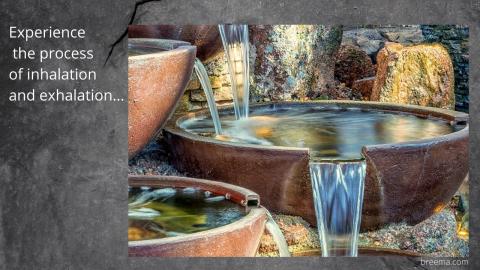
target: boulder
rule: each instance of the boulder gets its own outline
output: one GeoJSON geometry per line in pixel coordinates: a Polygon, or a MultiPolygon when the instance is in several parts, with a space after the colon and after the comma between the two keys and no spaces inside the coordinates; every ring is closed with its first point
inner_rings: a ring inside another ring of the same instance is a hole
{"type": "Polygon", "coordinates": [[[267,98],[273,101],[278,100],[316,98],[320,95],[321,91],[336,85],[334,77],[335,56],[340,46],[342,35],[342,26],[300,25],[256,25],[250,27],[250,46],[251,99],[260,100],[267,98]]]}
{"type": "Polygon", "coordinates": [[[455,104],[454,87],[454,74],[452,62],[447,50],[441,44],[423,44],[408,46],[404,46],[398,43],[386,43],[384,48],[377,54],[377,73],[371,95],[371,100],[376,101],[436,107],[448,109],[454,109],[455,104]]]}
{"type": "Polygon", "coordinates": [[[373,77],[369,77],[354,81],[352,85],[352,91],[360,95],[362,100],[370,100],[371,95],[375,79],[374,75],[373,77]]]}
{"type": "Polygon", "coordinates": [[[353,82],[362,78],[374,76],[375,72],[375,69],[370,57],[363,50],[356,46],[348,45],[342,45],[338,51],[335,63],[335,78],[341,82],[341,83],[345,83],[347,87],[352,87],[353,82]]]}

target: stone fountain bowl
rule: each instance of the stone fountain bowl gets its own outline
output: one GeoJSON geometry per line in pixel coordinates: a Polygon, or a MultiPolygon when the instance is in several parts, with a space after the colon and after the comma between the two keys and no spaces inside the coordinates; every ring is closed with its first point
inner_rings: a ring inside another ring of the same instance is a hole
{"type": "Polygon", "coordinates": [[[195,47],[186,42],[170,40],[150,39],[128,39],[129,50],[148,50],[150,53],[128,57],[128,157],[131,158],[137,154],[156,134],[162,127],[166,121],[171,115],[184,92],[192,73],[196,51],[195,47]]]}
{"type": "Polygon", "coordinates": [[[223,46],[218,29],[218,25],[130,25],[128,29],[128,34],[129,38],[149,38],[172,39],[185,41],[197,46],[197,57],[204,61],[214,57],[223,51],[223,46]]]}
{"type": "Polygon", "coordinates": [[[250,190],[229,184],[220,182],[191,178],[171,176],[129,176],[129,186],[134,187],[141,187],[146,186],[155,188],[168,187],[182,188],[189,187],[199,188],[217,195],[222,195],[229,199],[233,202],[245,206],[248,212],[247,215],[236,221],[227,225],[204,231],[185,235],[151,240],[129,241],[128,246],[128,250],[129,256],[151,256],[174,257],[228,257],[255,256],[264,230],[267,217],[266,210],[260,206],[260,199],[258,195],[250,190]]]}
{"type": "MultiPolygon", "coordinates": [[[[332,104],[342,107],[350,107],[406,113],[426,117],[442,118],[453,124],[465,124],[465,128],[449,134],[428,139],[399,143],[375,145],[365,145],[361,151],[367,162],[367,170],[362,217],[362,230],[372,229],[382,225],[404,221],[410,224],[419,223],[446,206],[468,173],[468,115],[464,113],[435,108],[374,102],[337,101],[320,101],[316,102],[290,102],[276,103],[275,106],[306,106],[322,104],[332,104]]],[[[251,189],[259,194],[262,198],[264,206],[273,211],[302,217],[312,224],[316,224],[309,168],[309,150],[305,148],[254,145],[221,141],[186,132],[178,127],[178,123],[195,116],[208,114],[207,109],[174,117],[166,126],[164,134],[172,154],[172,162],[178,170],[199,177],[224,181],[251,189]]],[[[252,106],[255,108],[272,104],[252,106]]],[[[220,110],[233,110],[227,107],[220,110]]]]}

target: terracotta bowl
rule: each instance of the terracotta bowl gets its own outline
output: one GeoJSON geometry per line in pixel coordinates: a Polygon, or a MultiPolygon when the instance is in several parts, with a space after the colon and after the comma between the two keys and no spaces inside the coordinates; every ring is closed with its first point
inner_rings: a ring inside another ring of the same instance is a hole
{"type": "Polygon", "coordinates": [[[184,92],[192,73],[196,50],[195,46],[191,46],[189,43],[185,42],[169,40],[149,39],[128,39],[129,50],[145,50],[150,53],[128,57],[128,157],[131,158],[137,154],[157,133],[171,115],[184,92]]]}
{"type": "MultiPolygon", "coordinates": [[[[468,115],[464,113],[427,107],[370,102],[339,101],[299,102],[276,103],[275,106],[310,106],[320,104],[333,104],[346,107],[359,107],[374,110],[401,112],[420,116],[441,118],[453,123],[466,124],[465,128],[449,134],[429,139],[390,144],[374,145],[365,145],[361,151],[367,162],[367,170],[362,217],[362,230],[371,229],[385,224],[405,221],[410,224],[415,224],[424,220],[447,205],[454,194],[468,173],[468,115]]],[[[203,110],[173,117],[165,129],[165,137],[172,153],[172,162],[178,170],[199,177],[224,181],[250,189],[262,196],[263,204],[269,210],[291,215],[301,216],[312,224],[316,224],[309,170],[309,150],[305,148],[262,146],[221,141],[189,133],[179,128],[177,123],[196,115],[208,115],[208,111],[203,110]]],[[[273,106],[273,104],[253,105],[252,109],[260,107],[273,106]]],[[[229,106],[220,110],[232,110],[229,106]]]]}
{"type": "Polygon", "coordinates": [[[197,57],[204,61],[206,61],[211,58],[215,57],[218,53],[223,52],[223,47],[218,29],[218,25],[131,25],[128,29],[128,34],[129,38],[149,38],[172,39],[185,41],[197,46],[197,57]]]}
{"type": "Polygon", "coordinates": [[[174,257],[228,257],[255,256],[263,233],[267,217],[265,208],[260,207],[260,199],[258,195],[250,190],[229,184],[213,181],[173,176],[129,176],[129,186],[134,187],[148,186],[156,188],[161,187],[175,187],[180,188],[193,187],[212,192],[213,194],[222,195],[228,198],[232,201],[245,207],[248,212],[246,216],[230,224],[201,232],[194,233],[186,235],[151,240],[133,241],[129,241],[128,246],[129,256],[151,256],[174,257]]]}

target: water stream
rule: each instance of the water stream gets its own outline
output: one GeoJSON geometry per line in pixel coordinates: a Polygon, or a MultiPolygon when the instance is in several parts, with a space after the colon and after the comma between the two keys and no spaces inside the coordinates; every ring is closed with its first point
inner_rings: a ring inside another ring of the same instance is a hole
{"type": "Polygon", "coordinates": [[[220,120],[213,92],[207,72],[202,62],[198,58],[195,60],[194,69],[196,74],[204,91],[207,101],[213,123],[215,129],[215,133],[218,135],[222,134],[222,129],[220,120]]]}
{"type": "MultiPolygon", "coordinates": [[[[366,165],[365,161],[349,162],[338,161],[322,162],[312,162],[310,164],[311,178],[319,233],[321,240],[322,256],[358,256],[357,244],[361,218],[361,211],[363,202],[364,182],[366,171],[366,165]]],[[[297,136],[286,136],[282,134],[275,141],[274,134],[283,133],[277,124],[282,122],[274,115],[268,118],[263,117],[252,119],[253,123],[244,121],[249,121],[249,50],[248,25],[219,25],[219,30],[225,51],[231,80],[235,117],[236,121],[232,122],[224,135],[216,137],[219,139],[257,144],[294,143],[297,136]]],[[[299,142],[301,147],[313,146],[315,155],[323,155],[327,154],[335,157],[358,154],[355,143],[349,142],[350,149],[342,148],[323,149],[319,138],[311,140],[310,145],[303,145],[306,140],[302,137],[299,142]]],[[[287,243],[281,231],[269,212],[266,228],[273,237],[278,246],[281,257],[290,256],[287,243]]],[[[328,142],[338,142],[337,134],[313,123],[307,119],[300,123],[306,122],[306,128],[300,129],[295,128],[291,129],[295,134],[299,133],[307,137],[311,136],[304,131],[314,129],[311,133],[324,132],[334,138],[328,142]]],[[[217,136],[222,132],[214,101],[208,104],[215,124],[215,129],[217,136]]],[[[295,121],[293,125],[287,124],[291,128],[299,123],[295,121]]],[[[200,127],[201,131],[206,132],[205,127],[200,127]]],[[[208,89],[202,84],[203,89],[208,89]]]]}
{"type": "Polygon", "coordinates": [[[219,25],[219,30],[225,51],[225,55],[227,59],[231,80],[233,100],[234,100],[234,107],[236,119],[248,118],[249,112],[249,50],[248,27],[247,25],[219,25]]]}
{"type": "Polygon", "coordinates": [[[317,219],[317,224],[321,242],[322,257],[337,256],[358,256],[358,236],[360,228],[366,170],[366,161],[324,162],[310,162],[310,170],[314,199],[314,203],[317,219]]]}

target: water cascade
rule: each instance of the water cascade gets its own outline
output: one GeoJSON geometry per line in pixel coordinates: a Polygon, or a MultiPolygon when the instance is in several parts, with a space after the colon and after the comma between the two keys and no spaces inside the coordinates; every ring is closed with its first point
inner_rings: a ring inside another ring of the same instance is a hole
{"type": "MultiPolygon", "coordinates": [[[[364,182],[366,171],[366,165],[364,161],[356,162],[311,162],[310,167],[316,213],[319,232],[321,238],[322,256],[358,256],[357,245],[361,216],[361,210],[363,202],[364,182]]],[[[249,114],[249,50],[248,25],[219,25],[219,30],[227,59],[231,81],[235,115],[236,120],[248,118],[249,114]]],[[[290,256],[288,246],[282,233],[269,212],[266,227],[278,245],[280,256],[290,256]]],[[[213,108],[208,102],[215,123],[213,108]]],[[[216,124],[215,126],[216,133],[219,134],[216,124]]]]}
{"type": "Polygon", "coordinates": [[[220,120],[213,92],[207,72],[202,62],[198,58],[195,60],[194,69],[196,74],[204,91],[207,100],[209,111],[210,109],[211,116],[214,126],[216,134],[218,135],[222,134],[222,129],[220,120]]]}
{"type": "MultiPolygon", "coordinates": [[[[312,158],[310,170],[318,228],[322,250],[322,256],[358,256],[358,237],[360,226],[366,170],[366,161],[341,161],[361,158],[360,150],[363,145],[376,143],[361,141],[366,139],[375,141],[400,141],[421,135],[405,131],[402,135],[387,132],[390,127],[398,128],[398,121],[409,127],[408,131],[417,129],[412,127],[422,124],[421,119],[359,110],[335,110],[329,111],[324,108],[311,108],[303,113],[290,110],[276,112],[268,119],[264,115],[249,117],[249,46],[247,25],[218,25],[228,64],[231,82],[235,116],[235,120],[224,119],[225,132],[223,138],[227,140],[248,143],[268,145],[281,145],[311,148],[312,158]],[[351,134],[363,134],[380,128],[384,128],[376,134],[366,134],[352,138],[351,134]],[[371,129],[365,128],[368,124],[376,128],[371,129]],[[321,157],[334,159],[326,161],[321,157]],[[348,141],[348,144],[341,144],[348,141]]],[[[290,256],[284,236],[270,215],[266,227],[278,245],[281,256],[290,256]]],[[[208,100],[207,86],[203,84],[217,135],[222,132],[213,96],[208,100]]],[[[447,128],[438,123],[428,123],[432,133],[440,133],[447,128]]],[[[206,128],[201,123],[197,123],[196,128],[206,128]]],[[[199,73],[201,68],[196,65],[195,70],[199,73]]],[[[184,126],[188,130],[193,130],[184,126]]]]}
{"type": "Polygon", "coordinates": [[[358,236],[360,227],[366,169],[366,161],[336,161],[332,162],[320,161],[310,163],[310,169],[316,214],[317,218],[317,224],[321,242],[322,257],[337,256],[358,256],[358,236]]]}
{"type": "Polygon", "coordinates": [[[227,59],[231,81],[235,113],[236,119],[247,118],[249,114],[249,50],[248,25],[219,25],[219,30],[225,51],[225,55],[227,59]]]}

